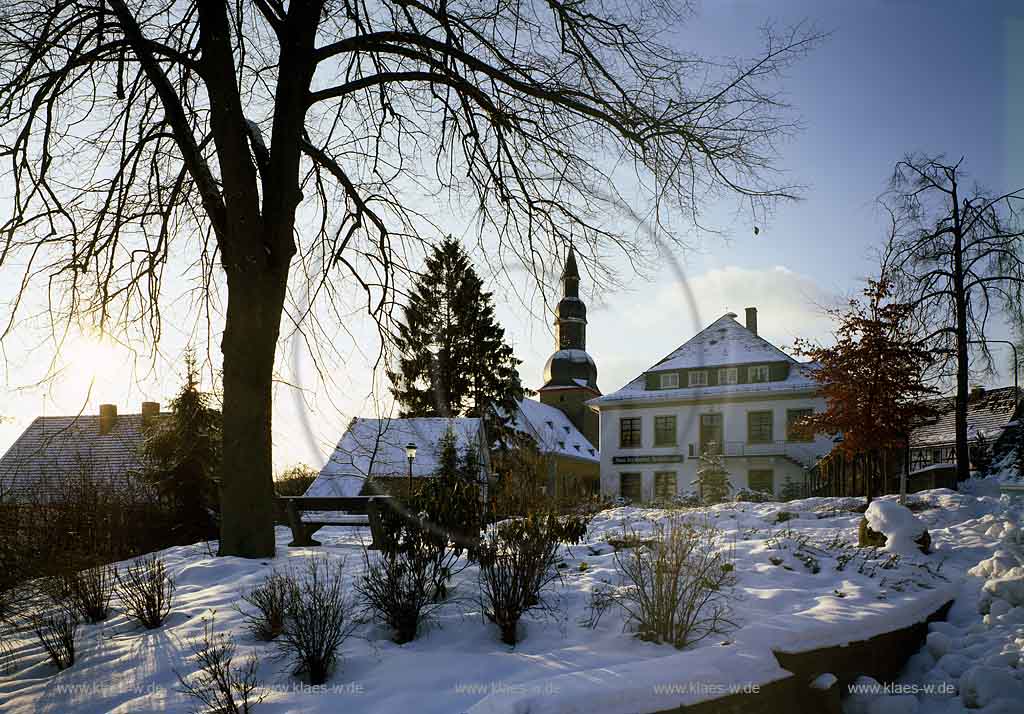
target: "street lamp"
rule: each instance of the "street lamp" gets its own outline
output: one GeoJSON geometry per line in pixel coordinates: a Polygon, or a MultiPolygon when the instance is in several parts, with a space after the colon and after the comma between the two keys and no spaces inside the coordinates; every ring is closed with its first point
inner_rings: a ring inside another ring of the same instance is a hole
{"type": "Polygon", "coordinates": [[[408,464],[409,492],[411,496],[412,493],[413,483],[412,466],[417,450],[416,444],[410,441],[405,448],[408,464]]]}

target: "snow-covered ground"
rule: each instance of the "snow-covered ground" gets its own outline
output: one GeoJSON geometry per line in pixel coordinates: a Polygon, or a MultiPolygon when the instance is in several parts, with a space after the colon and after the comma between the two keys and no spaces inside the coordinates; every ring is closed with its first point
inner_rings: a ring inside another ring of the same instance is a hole
{"type": "Polygon", "coordinates": [[[906,683],[949,682],[946,696],[857,695],[846,702],[850,712],[960,712],[968,704],[1008,712],[1005,696],[1017,696],[1015,711],[1024,711],[1024,574],[1019,533],[1005,501],[939,490],[911,497],[925,508],[915,514],[931,531],[933,554],[908,553],[905,539],[898,539],[902,553],[856,549],[857,500],[816,498],[781,504],[727,504],[688,513],[687,518],[711,518],[725,533],[725,546],[734,552],[736,572],[735,629],[684,651],[638,640],[624,630],[621,614],[609,610],[594,628],[588,627],[592,591],[619,582],[613,545],[627,531],[643,536],[670,512],[629,506],[607,510],[595,517],[585,544],[564,548],[563,580],[550,592],[557,613],[524,617],[517,647],[502,646],[496,629],[480,615],[474,566],[460,573],[450,600],[417,641],[395,646],[385,626],[365,621],[344,645],[340,666],[324,688],[309,688],[291,674],[288,663],[273,658],[274,647],[249,637],[235,608],[242,592],[257,585],[273,569],[316,553],[345,560],[349,578],[358,578],[362,569],[359,540],[369,535],[358,529],[327,528],[320,532],[321,549],[288,549],[289,531],[278,529],[278,556],[273,562],[211,557],[206,546],[172,548],[162,553],[178,584],[175,606],[165,626],[146,632],[118,613],[105,623],[80,628],[78,662],[57,674],[33,640],[16,643],[16,668],[0,676],[0,712],[191,712],[194,704],[178,691],[175,670],[186,676],[195,670],[190,642],[202,633],[204,619],[214,613],[217,632],[231,632],[243,657],[255,652],[267,696],[257,712],[422,712],[426,713],[575,712],[618,714],[654,712],[787,676],[771,656],[771,649],[798,651],[863,639],[919,621],[949,599],[957,598],[948,623],[934,623],[925,650],[913,658],[904,677],[906,683]]]}

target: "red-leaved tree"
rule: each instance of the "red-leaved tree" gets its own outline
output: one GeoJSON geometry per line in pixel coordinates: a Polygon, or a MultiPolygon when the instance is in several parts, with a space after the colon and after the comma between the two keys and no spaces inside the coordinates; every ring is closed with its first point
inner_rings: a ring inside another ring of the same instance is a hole
{"type": "Polygon", "coordinates": [[[805,433],[821,433],[843,436],[837,445],[841,459],[862,459],[867,466],[867,497],[871,496],[871,485],[877,482],[879,457],[885,450],[906,448],[910,428],[934,412],[925,399],[936,391],[923,380],[924,369],[931,358],[927,349],[911,337],[905,327],[911,307],[891,299],[890,286],[884,277],[879,280],[869,280],[862,299],[851,299],[846,307],[828,312],[838,322],[835,345],[826,347],[801,339],[796,341],[796,351],[819,365],[813,374],[826,400],[826,410],[804,418],[796,427],[805,433]]]}

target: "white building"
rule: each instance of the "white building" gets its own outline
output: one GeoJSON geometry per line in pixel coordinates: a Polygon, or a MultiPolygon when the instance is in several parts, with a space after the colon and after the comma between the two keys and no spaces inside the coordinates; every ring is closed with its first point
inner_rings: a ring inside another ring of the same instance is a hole
{"type": "Polygon", "coordinates": [[[721,452],[734,489],[748,488],[781,494],[787,482],[803,484],[807,469],[832,448],[832,440],[822,435],[809,440],[793,434],[788,426],[799,417],[826,407],[810,375],[811,365],[797,361],[757,335],[757,308],[746,308],[746,327],[737,322],[735,313],[727,313],[620,390],[587,402],[600,414],[601,491],[604,495],[621,496],[637,501],[667,498],[693,490],[701,452],[721,452]]]}

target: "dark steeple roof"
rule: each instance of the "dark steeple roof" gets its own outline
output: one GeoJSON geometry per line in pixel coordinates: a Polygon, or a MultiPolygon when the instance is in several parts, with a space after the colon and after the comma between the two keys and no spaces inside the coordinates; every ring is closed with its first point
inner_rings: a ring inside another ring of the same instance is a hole
{"type": "Polygon", "coordinates": [[[583,388],[598,392],[596,364],[586,351],[586,307],[579,297],[579,273],[573,248],[570,244],[562,276],[563,295],[555,310],[556,352],[548,359],[545,369],[543,388],[583,388]]]}
{"type": "Polygon", "coordinates": [[[580,277],[578,270],[573,247],[570,245],[566,261],[561,278],[564,282],[567,279],[574,279],[578,281],[580,277]]]}

